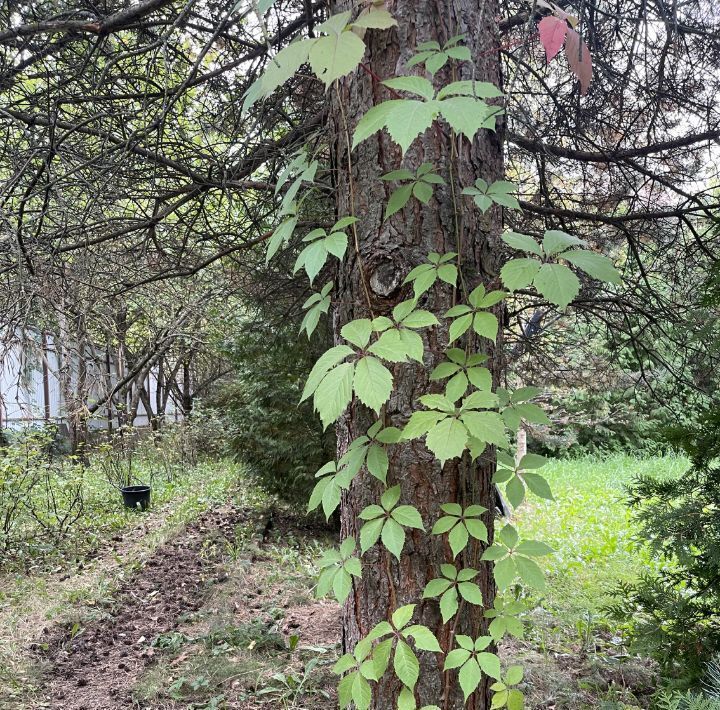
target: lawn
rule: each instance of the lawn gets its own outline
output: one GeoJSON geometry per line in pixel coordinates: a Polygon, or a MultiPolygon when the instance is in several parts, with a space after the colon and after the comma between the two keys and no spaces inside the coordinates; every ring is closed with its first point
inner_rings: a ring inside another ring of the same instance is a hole
{"type": "Polygon", "coordinates": [[[521,508],[516,519],[524,536],[544,540],[557,551],[553,556],[546,558],[545,567],[551,578],[548,594],[543,601],[544,607],[572,617],[579,623],[597,615],[618,581],[635,578],[641,570],[654,566],[655,562],[643,548],[637,545],[631,520],[631,513],[624,501],[625,488],[638,473],[665,478],[678,476],[689,466],[686,458],[671,456],[638,458],[634,456],[616,454],[606,458],[592,457],[553,460],[542,469],[551,486],[556,501],[541,501],[535,498],[521,508]]]}
{"type": "Polygon", "coordinates": [[[647,707],[651,695],[660,683],[651,664],[634,656],[627,647],[622,628],[608,620],[603,611],[619,581],[635,579],[641,571],[654,567],[658,563],[636,539],[630,512],[624,502],[625,486],[640,473],[661,477],[678,477],[688,466],[687,460],[677,456],[643,457],[615,454],[604,458],[592,456],[553,460],[542,469],[551,486],[556,501],[543,501],[533,497],[521,507],[513,521],[524,537],[544,540],[557,551],[542,561],[548,578],[548,591],[537,599],[526,643],[509,650],[534,669],[535,687],[530,689],[534,707],[555,706],[565,708],[606,708],[647,707]]]}

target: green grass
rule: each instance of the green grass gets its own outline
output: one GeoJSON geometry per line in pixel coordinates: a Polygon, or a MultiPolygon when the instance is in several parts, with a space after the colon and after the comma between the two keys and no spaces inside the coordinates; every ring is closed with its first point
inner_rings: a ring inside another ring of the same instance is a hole
{"type": "Polygon", "coordinates": [[[662,478],[679,476],[688,466],[687,460],[677,456],[644,457],[616,454],[606,458],[592,457],[552,461],[541,470],[551,485],[556,501],[541,501],[534,497],[520,508],[515,521],[524,537],[544,540],[556,550],[556,554],[543,560],[549,583],[547,593],[540,603],[561,625],[575,627],[580,635],[593,626],[603,626],[602,609],[619,581],[633,579],[642,571],[654,567],[657,563],[643,547],[637,544],[629,510],[624,501],[625,486],[638,474],[649,474],[662,478]]]}

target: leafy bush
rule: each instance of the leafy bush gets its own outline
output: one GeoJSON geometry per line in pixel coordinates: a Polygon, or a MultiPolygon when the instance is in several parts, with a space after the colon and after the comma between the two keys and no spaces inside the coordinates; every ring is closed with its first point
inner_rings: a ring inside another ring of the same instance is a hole
{"type": "Polygon", "coordinates": [[[202,419],[197,422],[177,424],[150,435],[129,429],[111,443],[103,439],[90,449],[88,461],[57,453],[55,428],[29,428],[10,433],[6,446],[0,446],[0,570],[25,569],[70,562],[91,552],[116,530],[126,527],[137,514],[123,506],[122,499],[112,487],[142,481],[153,486],[153,504],[160,505],[191,492],[191,506],[204,505],[202,490],[206,488],[222,495],[237,468],[217,459],[195,465],[198,457],[197,439],[202,437],[202,419]]]}
{"type": "Polygon", "coordinates": [[[639,529],[639,536],[664,563],[656,573],[646,572],[638,582],[621,585],[616,594],[617,600],[610,609],[614,617],[624,619],[629,625],[635,647],[654,656],[669,674],[680,677],[691,683],[701,678],[709,660],[720,653],[720,407],[706,412],[694,428],[679,428],[669,432],[668,439],[687,453],[692,467],[678,480],[658,480],[650,476],[640,476],[628,487],[629,502],[634,511],[634,520],[639,529]]]}
{"type": "Polygon", "coordinates": [[[47,450],[52,440],[50,434],[44,430],[26,429],[14,437],[8,437],[0,452],[0,549],[6,550],[16,545],[21,536],[22,521],[27,516],[27,508],[31,503],[33,492],[41,478],[43,467],[47,458],[47,450]]]}
{"type": "Polygon", "coordinates": [[[230,447],[235,456],[245,464],[266,490],[290,502],[306,501],[313,487],[315,472],[335,455],[335,442],[331,432],[323,432],[309,402],[298,404],[306,377],[317,357],[318,342],[315,337],[312,344],[297,334],[296,323],[277,327],[245,325],[227,348],[227,354],[236,367],[232,381],[223,384],[211,404],[224,412],[230,424],[230,447]]]}

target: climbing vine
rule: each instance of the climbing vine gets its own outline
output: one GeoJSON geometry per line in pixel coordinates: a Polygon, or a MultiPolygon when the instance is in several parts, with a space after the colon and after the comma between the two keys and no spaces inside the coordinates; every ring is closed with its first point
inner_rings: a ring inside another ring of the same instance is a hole
{"type": "MultiPolygon", "coordinates": [[[[367,710],[372,702],[373,684],[390,672],[403,684],[396,700],[398,710],[415,710],[420,651],[442,655],[442,669],[455,672],[467,702],[487,675],[491,680],[492,708],[523,708],[522,667],[513,665],[503,673],[494,645],[506,635],[521,636],[524,604],[505,592],[515,584],[543,591],[546,582],[536,559],[554,552],[543,542],[525,538],[509,523],[498,525],[491,544],[482,506],[443,501],[438,520],[423,520],[417,508],[402,502],[400,485],[387,486],[390,446],[420,438],[440,463],[466,455],[475,461],[489,447],[495,447],[497,464],[494,483],[503,485],[509,503],[516,509],[529,494],[552,500],[551,489],[540,471],[546,460],[532,452],[517,459],[512,450],[513,439],[523,422],[548,423],[547,415],[536,401],[540,388],[495,389],[485,354],[456,346],[469,335],[495,343],[501,325],[492,308],[517,294],[535,293],[564,310],[581,290],[575,269],[601,281],[618,283],[619,275],[608,258],[588,248],[582,240],[558,230],[547,230],[539,241],[532,236],[509,231],[501,237],[515,255],[499,271],[503,289],[489,290],[481,283],[468,292],[455,252],[431,253],[405,275],[404,284],[412,284],[413,297],[396,305],[389,316],[374,316],[368,299],[369,316],[342,325],[339,342],[320,357],[308,376],[301,400],[310,399],[325,428],[336,422],[355,398],[379,417],[366,433],[352,441],[341,459],[329,462],[318,471],[308,507],[332,516],[355,477],[365,470],[386,488],[377,501],[361,510],[359,538],[348,537],[321,559],[317,595],[333,594],[342,604],[351,592],[354,578],[362,578],[362,556],[377,544],[400,561],[409,529],[446,538],[452,554],[425,588],[421,598],[437,600],[442,621],[450,630],[451,646],[444,651],[431,629],[412,622],[416,604],[387,609],[387,616],[336,663],[340,706],[367,710]],[[392,364],[411,361],[423,364],[427,334],[434,329],[434,338],[445,338],[445,359],[428,374],[441,391],[422,395],[402,428],[385,426],[381,412],[394,390],[392,364]],[[480,571],[462,565],[467,546],[483,545],[480,564],[491,565],[499,596],[487,607],[476,581],[480,571]],[[456,619],[463,604],[478,606],[489,623],[487,636],[455,635],[456,619]],[[459,295],[451,308],[437,314],[417,306],[420,297],[432,289],[450,289],[459,295]]],[[[448,124],[453,134],[471,141],[481,130],[493,131],[503,106],[489,101],[504,97],[498,87],[486,82],[462,80],[435,87],[434,76],[447,63],[473,61],[458,35],[442,46],[435,42],[424,43],[406,65],[430,76],[396,76],[382,81],[394,97],[370,107],[347,137],[348,153],[375,133],[385,130],[404,155],[413,142],[438,120],[448,124]]],[[[329,89],[363,61],[365,30],[390,28],[397,23],[385,8],[372,5],[352,21],[350,12],[339,13],[317,27],[317,37],[295,41],[275,55],[265,73],[244,98],[246,107],[273,91],[306,64],[329,89]]],[[[294,271],[304,270],[312,283],[331,258],[342,262],[352,243],[359,258],[356,224],[361,215],[342,215],[329,231],[317,228],[306,235],[294,271]]],[[[296,227],[302,185],[312,183],[319,162],[303,151],[292,158],[277,184],[277,192],[287,185],[280,209],[281,222],[268,242],[268,260],[290,239],[296,227]]],[[[395,186],[385,207],[384,220],[391,220],[416,201],[427,205],[436,186],[446,183],[430,162],[413,168],[402,166],[377,178],[395,186]]],[[[505,179],[490,183],[480,178],[461,189],[472,209],[520,209],[515,185],[505,179]]],[[[546,3],[554,14],[540,26],[543,44],[555,53],[566,36],[574,42],[574,19],[546,3]]],[[[310,338],[321,317],[331,309],[331,281],[306,301],[302,329],[310,338]]],[[[426,705],[422,710],[440,710],[438,705],[426,705]]]]}

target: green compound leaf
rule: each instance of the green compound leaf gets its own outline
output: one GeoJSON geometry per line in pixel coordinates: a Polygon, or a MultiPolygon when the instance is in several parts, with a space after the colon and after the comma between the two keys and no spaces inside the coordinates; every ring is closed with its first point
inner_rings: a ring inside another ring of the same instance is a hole
{"type": "Polygon", "coordinates": [[[566,266],[559,264],[543,264],[533,281],[534,286],[546,299],[564,310],[580,291],[580,283],[576,275],[566,266]]]}
{"type": "Polygon", "coordinates": [[[297,224],[297,216],[292,216],[281,223],[275,230],[269,241],[266,256],[266,265],[282,245],[287,243],[292,235],[297,224]]]}
{"type": "Polygon", "coordinates": [[[318,386],[328,371],[354,352],[348,345],[339,345],[331,348],[322,355],[316,362],[309,375],[300,400],[302,402],[315,392],[318,386]]]}
{"type": "Polygon", "coordinates": [[[439,519],[435,524],[432,529],[431,533],[436,535],[445,533],[452,529],[460,520],[456,517],[452,516],[444,516],[439,519]]]}
{"type": "Polygon", "coordinates": [[[381,497],[381,504],[385,511],[390,511],[398,502],[401,496],[401,489],[400,485],[395,485],[385,491],[381,497]]]}
{"type": "Polygon", "coordinates": [[[420,181],[413,184],[413,196],[418,199],[422,203],[427,205],[432,197],[433,193],[433,189],[431,184],[420,181]]]}
{"type": "Polygon", "coordinates": [[[548,461],[548,459],[542,456],[535,454],[529,453],[522,457],[519,465],[521,469],[533,469],[540,468],[546,465],[548,461]]]}
{"type": "Polygon", "coordinates": [[[360,519],[365,520],[373,520],[377,518],[385,516],[385,510],[380,506],[375,504],[371,504],[362,510],[359,515],[360,519]]]}
{"type": "Polygon", "coordinates": [[[346,672],[357,665],[357,661],[352,654],[345,654],[337,661],[333,667],[332,672],[339,675],[346,672]]]}
{"type": "Polygon", "coordinates": [[[370,686],[366,679],[362,677],[361,673],[356,673],[352,683],[350,694],[353,702],[358,710],[368,710],[372,698],[372,694],[370,686]]]}
{"type": "Polygon", "coordinates": [[[478,664],[474,659],[470,659],[460,668],[459,675],[459,681],[465,697],[466,702],[479,685],[482,677],[481,670],[478,664]]]}
{"type": "Polygon", "coordinates": [[[525,258],[521,259],[513,259],[509,261],[501,268],[500,275],[505,287],[511,291],[516,291],[529,286],[541,268],[541,263],[534,259],[525,258]]]}
{"type": "Polygon", "coordinates": [[[550,230],[545,232],[543,240],[543,251],[548,257],[560,253],[567,249],[577,246],[586,246],[583,240],[559,230],[550,230]]]}
{"type": "Polygon", "coordinates": [[[414,603],[397,608],[392,614],[392,622],[395,629],[400,630],[406,626],[412,618],[416,606],[414,603]]]}
{"type": "Polygon", "coordinates": [[[361,142],[383,128],[386,128],[391,137],[401,147],[403,155],[411,143],[429,127],[438,113],[437,101],[424,101],[398,99],[384,102],[371,108],[359,121],[353,137],[353,149],[361,142]]]}
{"type": "Polygon", "coordinates": [[[522,692],[516,689],[513,689],[508,692],[507,705],[507,710],[524,710],[525,706],[525,701],[524,696],[522,692]]]}
{"type": "Polygon", "coordinates": [[[377,645],[373,651],[372,658],[374,669],[375,680],[381,678],[385,673],[389,664],[390,658],[392,651],[393,639],[387,639],[377,645]]]}
{"type": "Polygon", "coordinates": [[[434,89],[430,81],[422,77],[410,75],[411,76],[401,76],[386,80],[381,83],[392,89],[409,92],[428,100],[432,99],[435,93],[434,89]]]}
{"type": "Polygon", "coordinates": [[[428,72],[433,75],[446,64],[449,58],[446,52],[438,52],[427,58],[425,62],[425,67],[428,72]]]}
{"type": "Polygon", "coordinates": [[[473,319],[473,314],[466,314],[458,317],[451,323],[449,330],[449,342],[452,343],[463,335],[471,326],[473,319]]]}
{"type": "Polygon", "coordinates": [[[518,665],[514,665],[509,667],[506,673],[505,680],[505,685],[516,685],[521,682],[524,676],[524,671],[522,666],[518,665]]]}
{"type": "Polygon", "coordinates": [[[452,417],[448,417],[434,426],[428,431],[426,439],[426,444],[428,448],[440,461],[441,466],[449,459],[460,456],[464,450],[467,443],[468,435],[466,428],[461,422],[452,417]]]}
{"type": "Polygon", "coordinates": [[[535,473],[525,471],[522,475],[528,488],[536,495],[541,498],[549,500],[555,500],[548,482],[543,476],[535,473]]]}
{"type": "Polygon", "coordinates": [[[437,279],[438,275],[437,269],[431,264],[422,264],[413,269],[407,276],[403,283],[408,283],[413,282],[413,287],[416,298],[424,293],[432,287],[437,279]]]}
{"type": "Polygon", "coordinates": [[[397,710],[416,710],[417,705],[414,696],[413,691],[406,687],[403,687],[398,698],[397,710]]]}
{"type": "Polygon", "coordinates": [[[501,679],[501,670],[500,661],[497,655],[487,652],[482,653],[478,653],[476,657],[480,667],[485,674],[497,680],[501,679]]]}
{"type": "Polygon", "coordinates": [[[498,587],[500,591],[505,590],[510,585],[517,575],[517,570],[515,564],[515,562],[512,557],[506,557],[496,561],[494,567],[494,576],[498,587]]]}
{"type": "Polygon", "coordinates": [[[464,524],[471,536],[486,543],[488,539],[488,533],[487,528],[481,520],[466,518],[464,524]]]}
{"type": "Polygon", "coordinates": [[[458,648],[449,652],[446,658],[444,666],[444,670],[450,670],[462,666],[470,657],[472,651],[462,648],[458,648]]]}
{"type": "Polygon", "coordinates": [[[438,277],[444,282],[450,285],[455,286],[457,282],[458,274],[457,266],[453,264],[444,264],[438,267],[437,272],[438,277]]]}
{"type": "Polygon", "coordinates": [[[461,419],[470,434],[481,441],[496,445],[502,448],[508,448],[508,443],[505,434],[505,427],[501,416],[495,412],[467,411],[461,414],[461,419]]]}
{"type": "Polygon", "coordinates": [[[438,91],[437,99],[443,99],[447,96],[455,96],[459,95],[468,96],[473,96],[484,99],[493,98],[498,98],[504,95],[496,86],[488,82],[468,80],[461,80],[449,84],[438,91]]]}
{"type": "Polygon", "coordinates": [[[423,362],[424,344],[420,335],[406,328],[402,328],[400,331],[400,339],[405,349],[407,356],[411,359],[421,363],[423,362]]]}
{"type": "Polygon", "coordinates": [[[350,402],[352,395],[353,373],[355,368],[352,363],[342,363],[327,373],[318,386],[314,394],[314,406],[320,417],[324,428],[338,419],[350,402]]]}
{"type": "Polygon", "coordinates": [[[419,674],[419,663],[417,658],[408,644],[401,640],[398,640],[393,661],[396,676],[402,681],[404,685],[411,689],[415,688],[419,674]]]}
{"type": "Polygon", "coordinates": [[[518,414],[522,419],[531,423],[550,425],[551,421],[542,408],[536,404],[524,402],[514,405],[514,408],[518,414]]]}
{"type": "Polygon", "coordinates": [[[440,110],[443,117],[456,132],[466,136],[470,141],[483,128],[491,128],[490,122],[498,111],[497,107],[490,106],[483,101],[470,96],[456,96],[439,102],[440,110]]]}
{"type": "Polygon", "coordinates": [[[473,316],[473,330],[480,336],[495,342],[499,326],[497,317],[491,313],[479,312],[473,316]]]}
{"type": "Polygon", "coordinates": [[[463,582],[458,585],[458,591],[463,598],[470,603],[475,605],[482,606],[483,604],[482,594],[480,589],[477,584],[470,582],[463,582]]]}
{"type": "Polygon", "coordinates": [[[430,581],[426,586],[423,592],[423,598],[430,598],[439,596],[449,589],[451,581],[445,578],[438,578],[430,581]]]}
{"type": "Polygon", "coordinates": [[[446,415],[438,411],[414,411],[411,416],[403,431],[403,439],[407,440],[417,438],[425,434],[436,425],[438,421],[446,417],[446,415]]]}
{"type": "Polygon", "coordinates": [[[352,581],[351,576],[346,570],[337,570],[333,582],[333,591],[338,603],[343,604],[351,592],[352,586],[352,581]]]}
{"type": "Polygon", "coordinates": [[[507,549],[501,545],[493,544],[483,552],[481,559],[484,561],[495,561],[505,557],[508,553],[507,549]]]}
{"type": "Polygon", "coordinates": [[[434,634],[426,626],[415,624],[404,629],[403,635],[406,637],[412,637],[416,648],[423,650],[440,653],[442,650],[434,634]]]}
{"type": "Polygon", "coordinates": [[[574,251],[566,251],[561,254],[561,258],[571,263],[592,277],[598,280],[615,284],[620,283],[621,279],[619,272],[615,269],[610,259],[603,255],[593,252],[585,250],[578,250],[574,251]]]}
{"type": "Polygon", "coordinates": [[[385,220],[405,207],[413,192],[413,184],[409,184],[400,187],[393,192],[390,197],[387,204],[385,214],[385,220]]]}
{"type": "Polygon", "coordinates": [[[507,524],[499,531],[498,537],[501,543],[511,549],[515,547],[519,540],[519,536],[514,526],[507,524]]]}
{"type": "Polygon", "coordinates": [[[319,323],[320,315],[328,313],[331,304],[331,300],[329,294],[333,287],[333,282],[328,282],[323,288],[320,293],[316,293],[309,297],[301,308],[307,309],[300,327],[299,332],[305,331],[309,339],[319,323]]]}
{"type": "Polygon", "coordinates": [[[420,514],[415,507],[408,505],[397,506],[392,512],[391,516],[396,522],[403,526],[417,529],[424,530],[424,526],[420,514]]]}
{"type": "Polygon", "coordinates": [[[357,124],[353,137],[352,149],[358,146],[357,145],[385,127],[389,116],[395,112],[402,111],[405,100],[400,99],[394,100],[386,101],[371,108],[366,112],[357,124]]]}
{"type": "Polygon", "coordinates": [[[355,365],[355,370],[352,385],[357,396],[361,402],[378,413],[381,407],[389,398],[392,390],[393,382],[392,374],[378,359],[372,356],[367,356],[360,359],[355,365]]]}
{"type": "Polygon", "coordinates": [[[495,203],[508,208],[515,209],[520,209],[520,205],[516,197],[510,194],[518,191],[517,185],[511,182],[503,180],[499,180],[491,184],[488,189],[487,193],[495,203]]]}
{"type": "Polygon", "coordinates": [[[348,243],[348,236],[343,232],[333,232],[325,238],[324,243],[325,247],[329,253],[341,260],[346,252],[348,243]]]}
{"type": "Polygon", "coordinates": [[[405,532],[401,525],[391,518],[387,518],[382,529],[381,539],[384,546],[399,560],[405,543],[405,532]]]}
{"type": "Polygon", "coordinates": [[[458,524],[453,527],[448,536],[448,540],[453,554],[453,558],[457,557],[467,545],[469,538],[469,534],[466,528],[463,524],[458,524]]]}
{"type": "Polygon", "coordinates": [[[399,329],[393,328],[382,333],[376,342],[371,345],[368,351],[389,362],[403,362],[407,361],[407,348],[399,329]]]}
{"type": "Polygon", "coordinates": [[[397,22],[386,9],[371,5],[359,15],[359,17],[351,24],[355,27],[366,29],[389,29],[390,27],[397,26],[397,22]]]}
{"type": "Polygon", "coordinates": [[[514,249],[527,252],[530,252],[538,256],[542,256],[543,252],[541,247],[531,236],[520,233],[510,231],[500,235],[504,242],[514,249]]]}
{"type": "Polygon", "coordinates": [[[361,554],[363,554],[373,546],[375,545],[379,538],[384,524],[384,518],[377,518],[366,523],[361,527],[359,537],[360,538],[361,554]]]}
{"type": "Polygon", "coordinates": [[[389,462],[388,455],[384,447],[373,443],[368,449],[366,463],[369,473],[384,483],[386,483],[386,479],[389,466],[389,462]]]}
{"type": "Polygon", "coordinates": [[[541,541],[533,540],[525,540],[516,546],[515,551],[520,554],[533,557],[538,556],[546,556],[554,553],[554,549],[541,541]]]}
{"type": "Polygon", "coordinates": [[[370,319],[358,319],[350,322],[343,326],[341,330],[341,336],[346,340],[361,349],[366,347],[370,339],[372,331],[372,325],[370,319]]]}
{"type": "Polygon", "coordinates": [[[328,485],[324,488],[322,496],[322,506],[326,519],[329,520],[329,518],[335,510],[339,506],[341,498],[341,489],[336,479],[334,479],[329,481],[328,485]]]}
{"type": "Polygon", "coordinates": [[[543,592],[546,588],[546,584],[543,572],[539,566],[535,561],[517,554],[514,558],[518,573],[523,582],[529,586],[543,592]]]}
{"type": "Polygon", "coordinates": [[[265,71],[258,81],[245,93],[242,112],[246,112],[255,101],[270,94],[277,88],[289,80],[308,59],[309,52],[314,43],[312,38],[291,43],[271,58],[265,71]]]}
{"type": "Polygon", "coordinates": [[[447,623],[456,613],[458,608],[458,599],[457,588],[453,586],[453,587],[447,590],[440,598],[440,609],[443,623],[447,623]]]}
{"type": "Polygon", "coordinates": [[[340,31],[339,33],[333,32],[326,36],[318,38],[310,49],[309,56],[309,63],[316,76],[325,83],[327,89],[337,79],[348,74],[356,68],[361,61],[365,52],[365,44],[353,31],[340,31]]]}
{"type": "Polygon", "coordinates": [[[426,310],[420,309],[411,311],[401,322],[403,326],[409,328],[423,328],[435,326],[440,324],[434,314],[426,310]]]}

